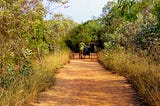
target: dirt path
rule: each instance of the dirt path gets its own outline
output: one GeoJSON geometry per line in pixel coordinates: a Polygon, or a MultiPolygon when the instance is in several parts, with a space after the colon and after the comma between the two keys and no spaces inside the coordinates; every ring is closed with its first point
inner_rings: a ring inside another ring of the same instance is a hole
{"type": "Polygon", "coordinates": [[[49,90],[41,94],[39,99],[37,100],[40,102],[32,104],[32,106],[121,106],[140,106],[138,101],[136,101],[134,93],[127,81],[124,77],[113,74],[107,71],[96,61],[95,61],[88,59],[84,59],[78,60],[80,59],[74,59],[76,60],[71,60],[69,64],[64,66],[64,68],[60,69],[57,75],[56,85],[49,90]]]}

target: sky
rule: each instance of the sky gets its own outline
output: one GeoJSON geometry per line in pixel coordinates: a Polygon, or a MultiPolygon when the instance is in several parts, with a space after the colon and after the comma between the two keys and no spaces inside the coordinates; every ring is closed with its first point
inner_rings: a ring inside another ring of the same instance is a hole
{"type": "MultiPolygon", "coordinates": [[[[53,13],[51,14],[61,13],[66,17],[70,18],[76,22],[80,23],[85,22],[88,20],[94,19],[92,18],[95,17],[99,17],[102,12],[102,8],[106,5],[108,1],[112,1],[110,0],[68,0],[68,2],[65,6],[55,5],[55,3],[51,10],[49,11],[53,13]],[[68,7],[66,8],[63,7],[68,7]]],[[[50,18],[54,15],[50,16],[48,16],[50,15],[48,14],[47,18],[50,18]]],[[[46,4],[48,3],[43,3],[46,4]]]]}

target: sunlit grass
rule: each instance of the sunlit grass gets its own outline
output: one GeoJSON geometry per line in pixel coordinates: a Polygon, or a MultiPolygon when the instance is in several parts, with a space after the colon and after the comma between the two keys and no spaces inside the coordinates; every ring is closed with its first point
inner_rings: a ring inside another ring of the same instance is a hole
{"type": "Polygon", "coordinates": [[[17,75],[10,87],[7,89],[0,88],[0,98],[1,98],[0,102],[0,106],[23,106],[32,101],[36,99],[38,93],[54,85],[55,76],[55,71],[60,68],[69,61],[69,50],[64,50],[58,53],[53,53],[43,57],[41,61],[34,60],[32,63],[33,74],[25,78],[23,76],[17,75]]]}
{"type": "Polygon", "coordinates": [[[144,100],[144,102],[148,103],[151,105],[153,105],[158,106],[160,103],[160,64],[154,64],[151,60],[144,57],[141,57],[135,54],[129,53],[127,53],[123,51],[115,51],[110,54],[108,54],[104,52],[99,53],[99,60],[103,63],[105,67],[111,71],[118,73],[127,77],[128,77],[137,90],[137,91],[139,94],[144,100]]]}

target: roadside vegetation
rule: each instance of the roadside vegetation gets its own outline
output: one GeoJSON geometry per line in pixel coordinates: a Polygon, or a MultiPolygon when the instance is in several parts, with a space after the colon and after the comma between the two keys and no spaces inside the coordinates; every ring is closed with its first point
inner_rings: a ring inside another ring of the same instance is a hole
{"type": "Polygon", "coordinates": [[[129,79],[129,80],[133,85],[137,92],[140,97],[141,101],[142,99],[144,103],[150,105],[154,105],[158,106],[160,101],[159,99],[160,93],[160,70],[159,72],[160,65],[158,64],[156,64],[149,59],[145,57],[142,57],[127,51],[127,53],[123,50],[115,50],[111,52],[113,53],[107,53],[109,52],[102,51],[98,54],[100,62],[104,65],[106,69],[112,71],[113,73],[117,73],[124,76],[129,79]]]}
{"type": "Polygon", "coordinates": [[[115,73],[126,76],[130,81],[133,85],[141,99],[143,99],[146,104],[150,105],[159,106],[160,102],[160,10],[160,4],[159,0],[137,0],[139,1],[133,0],[119,0],[116,2],[112,1],[107,3],[102,9],[102,13],[100,17],[96,19],[90,20],[77,26],[70,31],[70,36],[67,40],[68,45],[72,51],[77,51],[76,49],[81,39],[87,46],[92,39],[96,46],[96,51],[101,51],[98,54],[98,58],[101,63],[109,70],[115,73]]]}
{"type": "MultiPolygon", "coordinates": [[[[36,0],[1,0],[0,3],[1,8],[0,9],[0,105],[5,106],[13,105],[18,106],[25,105],[27,102],[35,99],[38,93],[46,89],[54,84],[54,75],[57,69],[61,67],[68,62],[70,52],[78,52],[79,44],[82,40],[88,46],[91,40],[95,43],[99,61],[109,70],[115,73],[126,76],[131,82],[144,102],[150,105],[158,106],[160,103],[160,10],[160,0],[119,0],[116,2],[109,2],[103,7],[101,16],[96,19],[90,20],[81,24],[77,24],[70,19],[66,18],[61,14],[55,14],[51,20],[44,20],[45,15],[47,14],[47,10],[42,6],[42,1],[36,0]],[[67,47],[71,49],[70,51],[67,47]]],[[[47,0],[53,3],[59,3],[63,5],[66,3],[61,0],[47,0]]]]}
{"type": "Polygon", "coordinates": [[[105,48],[103,51],[99,52],[99,59],[104,65],[107,69],[115,73],[126,76],[131,82],[141,97],[147,105],[159,106],[160,102],[160,25],[160,11],[159,13],[160,6],[160,2],[157,0],[152,1],[148,0],[143,0],[137,1],[133,0],[127,1],[129,0],[118,0],[117,4],[114,2],[109,2],[103,9],[102,17],[101,17],[100,21],[104,27],[103,28],[104,34],[102,35],[103,41],[105,48]]]}
{"type": "MultiPolygon", "coordinates": [[[[21,106],[26,105],[26,103],[35,99],[38,93],[46,89],[54,84],[54,74],[57,69],[61,67],[68,62],[70,50],[66,48],[64,40],[68,35],[70,29],[76,25],[76,23],[69,19],[63,17],[63,15],[59,14],[54,15],[52,20],[44,20],[44,16],[46,15],[47,11],[43,6],[41,1],[37,0],[1,0],[0,3],[0,63],[0,106],[21,106]]],[[[55,2],[63,4],[64,2],[60,1],[56,1],[48,0],[52,3],[56,3],[55,2]]]]}

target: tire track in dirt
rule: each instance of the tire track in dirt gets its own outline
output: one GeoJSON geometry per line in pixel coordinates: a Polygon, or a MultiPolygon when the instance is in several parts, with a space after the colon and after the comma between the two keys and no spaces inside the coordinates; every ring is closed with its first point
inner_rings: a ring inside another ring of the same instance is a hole
{"type": "Polygon", "coordinates": [[[61,69],[58,72],[56,76],[56,81],[55,86],[48,90],[40,94],[40,96],[37,103],[33,103],[30,105],[35,106],[121,106],[140,106],[139,102],[136,99],[136,95],[134,95],[135,93],[127,82],[126,78],[117,75],[105,70],[97,61],[94,61],[90,59],[84,59],[78,60],[80,59],[76,59],[74,60],[70,60],[70,63],[66,65],[61,69]]]}

